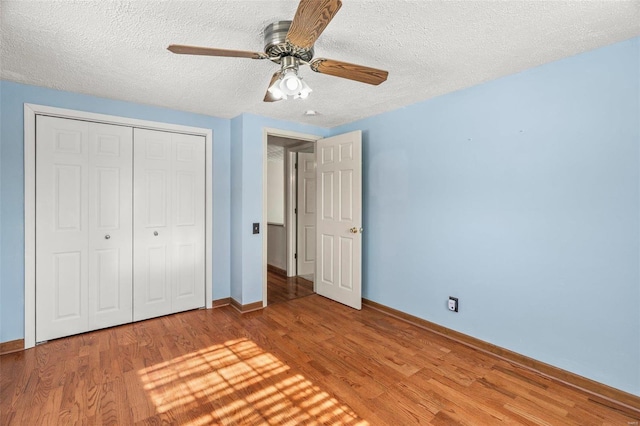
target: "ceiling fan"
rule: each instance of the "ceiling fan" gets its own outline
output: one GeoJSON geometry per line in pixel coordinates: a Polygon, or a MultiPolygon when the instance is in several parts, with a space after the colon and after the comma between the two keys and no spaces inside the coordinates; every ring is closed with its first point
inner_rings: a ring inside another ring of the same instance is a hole
{"type": "Polygon", "coordinates": [[[268,59],[280,65],[280,69],[272,77],[264,99],[265,102],[273,102],[289,98],[306,98],[311,90],[298,74],[299,65],[309,65],[313,71],[374,85],[378,85],[386,80],[388,75],[387,71],[330,59],[320,58],[313,59],[315,42],[342,6],[341,0],[300,0],[293,21],[278,21],[267,26],[264,35],[265,42],[264,53],[259,52],[232,50],[171,44],[167,49],[173,53],[182,54],[261,59],[268,59]]]}

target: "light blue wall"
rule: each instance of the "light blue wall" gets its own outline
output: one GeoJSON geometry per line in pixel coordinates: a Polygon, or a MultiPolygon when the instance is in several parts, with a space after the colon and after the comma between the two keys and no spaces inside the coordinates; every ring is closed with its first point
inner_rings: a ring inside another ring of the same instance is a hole
{"type": "Polygon", "coordinates": [[[1,166],[0,230],[2,237],[0,245],[0,295],[0,342],[24,338],[24,230],[23,103],[31,103],[119,116],[213,129],[213,243],[213,299],[229,297],[230,267],[230,121],[201,115],[59,91],[4,81],[0,81],[0,128],[1,166]]]}
{"type": "Polygon", "coordinates": [[[241,285],[232,284],[232,291],[234,298],[245,305],[262,300],[262,249],[264,229],[258,235],[252,234],[252,222],[266,223],[262,216],[263,210],[263,172],[264,128],[271,128],[315,135],[322,137],[328,135],[328,129],[267,118],[250,114],[244,114],[240,117],[232,120],[233,136],[232,164],[236,164],[237,156],[241,156],[242,171],[240,177],[237,170],[233,173],[232,183],[233,191],[241,192],[241,206],[237,205],[234,200],[232,214],[233,220],[240,218],[241,222],[238,228],[238,240],[234,236],[232,246],[240,245],[241,257],[240,264],[232,264],[232,276],[237,269],[237,275],[242,275],[241,285]],[[240,300],[235,295],[235,289],[241,289],[242,293],[240,300]],[[234,183],[236,179],[241,179],[241,185],[234,183]],[[234,145],[241,139],[241,147],[234,145]],[[237,136],[241,131],[241,137],[237,136]]]}
{"type": "Polygon", "coordinates": [[[639,147],[640,136],[639,39],[637,38],[334,129],[332,135],[358,129],[364,131],[364,196],[363,297],[640,396],[639,147]],[[451,313],[445,308],[448,295],[460,298],[460,313],[451,313]]]}

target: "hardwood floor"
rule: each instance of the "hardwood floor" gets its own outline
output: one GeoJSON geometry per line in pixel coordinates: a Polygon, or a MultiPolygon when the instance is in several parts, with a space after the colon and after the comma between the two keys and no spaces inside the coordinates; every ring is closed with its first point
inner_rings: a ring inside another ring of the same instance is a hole
{"type": "Polygon", "coordinates": [[[270,305],[299,298],[314,294],[312,282],[300,277],[285,277],[287,276],[271,271],[267,271],[267,303],[270,305]]]}
{"type": "Polygon", "coordinates": [[[177,424],[200,425],[290,424],[393,425],[422,424],[445,425],[456,424],[479,425],[508,424],[541,425],[634,425],[640,420],[637,412],[622,409],[598,399],[369,308],[356,311],[315,294],[242,315],[231,307],[193,311],[52,341],[29,350],[0,357],[0,425],[71,424],[177,424]]]}

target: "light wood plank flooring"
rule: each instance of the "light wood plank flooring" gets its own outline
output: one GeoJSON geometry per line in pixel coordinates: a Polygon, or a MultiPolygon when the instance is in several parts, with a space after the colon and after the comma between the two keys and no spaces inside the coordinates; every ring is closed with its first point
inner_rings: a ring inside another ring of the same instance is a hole
{"type": "Polygon", "coordinates": [[[610,404],[425,330],[387,316],[368,307],[358,312],[314,294],[243,316],[231,307],[193,311],[52,341],[29,350],[0,357],[0,425],[73,424],[173,424],[206,425],[288,424],[393,425],[425,424],[442,425],[460,424],[475,425],[512,424],[535,425],[629,425],[640,420],[634,412],[617,409],[610,404]]]}
{"type": "Polygon", "coordinates": [[[270,305],[303,297],[314,294],[313,287],[313,282],[297,276],[291,277],[287,277],[276,272],[268,271],[267,274],[267,303],[270,305]]]}

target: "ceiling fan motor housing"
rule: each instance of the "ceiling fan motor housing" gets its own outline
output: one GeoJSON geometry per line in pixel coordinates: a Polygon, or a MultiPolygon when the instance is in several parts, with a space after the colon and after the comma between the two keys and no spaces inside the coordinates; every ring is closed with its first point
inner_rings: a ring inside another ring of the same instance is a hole
{"type": "Polygon", "coordinates": [[[312,47],[308,49],[298,47],[286,41],[286,38],[292,21],[277,21],[267,26],[264,32],[265,46],[264,50],[267,55],[272,58],[280,58],[288,56],[294,56],[308,63],[313,57],[314,52],[312,47]]]}

